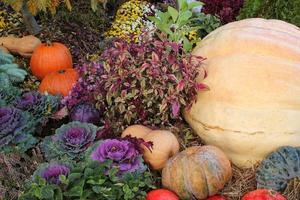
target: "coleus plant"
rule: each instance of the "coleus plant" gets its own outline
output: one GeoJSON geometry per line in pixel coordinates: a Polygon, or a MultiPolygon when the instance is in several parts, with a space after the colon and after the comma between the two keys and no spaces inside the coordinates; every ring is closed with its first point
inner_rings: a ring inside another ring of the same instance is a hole
{"type": "Polygon", "coordinates": [[[198,56],[194,56],[184,52],[181,44],[169,41],[161,35],[162,40],[153,38],[146,35],[141,43],[132,43],[121,40],[116,40],[111,47],[105,50],[99,59],[103,64],[103,68],[102,73],[96,73],[86,72],[90,75],[81,78],[91,80],[96,80],[92,86],[94,89],[94,100],[98,108],[104,110],[104,118],[109,121],[111,126],[119,131],[129,124],[138,123],[154,126],[167,126],[172,124],[177,120],[182,120],[180,110],[185,107],[188,109],[196,99],[196,95],[198,91],[208,90],[208,87],[204,84],[196,81],[196,77],[205,77],[206,73],[201,65],[203,58],[198,56]]]}

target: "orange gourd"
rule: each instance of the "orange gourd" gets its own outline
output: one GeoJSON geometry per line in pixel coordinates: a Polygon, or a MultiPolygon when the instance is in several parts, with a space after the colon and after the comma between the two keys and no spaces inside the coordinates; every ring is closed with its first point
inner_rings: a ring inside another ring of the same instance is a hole
{"type": "Polygon", "coordinates": [[[178,153],[179,149],[179,143],[176,137],[172,132],[165,130],[152,130],[147,127],[140,125],[134,125],[129,127],[123,131],[122,136],[123,137],[130,135],[133,137],[141,138],[145,140],[146,142],[150,142],[150,140],[153,144],[151,151],[146,147],[144,145],[140,146],[143,148],[143,156],[145,161],[150,164],[151,168],[157,170],[161,170],[165,165],[168,159],[177,153],[178,153]]]}
{"type": "Polygon", "coordinates": [[[76,70],[72,68],[68,68],[70,69],[61,69],[55,72],[48,74],[42,81],[39,87],[39,91],[42,93],[48,92],[47,93],[55,95],[59,94],[65,96],[67,96],[70,91],[78,79],[78,74],[76,70]]]}
{"type": "Polygon", "coordinates": [[[173,191],[182,199],[193,199],[194,196],[197,199],[205,199],[210,196],[214,195],[225,186],[225,185],[231,178],[232,174],[232,170],[230,162],[226,156],[221,150],[216,147],[212,146],[194,146],[186,149],[170,159],[168,161],[162,172],[162,183],[164,187],[169,189],[173,191]]]}
{"type": "Polygon", "coordinates": [[[33,76],[34,75],[41,80],[47,75],[52,72],[62,69],[72,68],[72,58],[70,52],[66,46],[60,43],[55,42],[53,43],[44,43],[38,46],[34,51],[31,58],[30,63],[30,68],[32,72],[33,76]]]}

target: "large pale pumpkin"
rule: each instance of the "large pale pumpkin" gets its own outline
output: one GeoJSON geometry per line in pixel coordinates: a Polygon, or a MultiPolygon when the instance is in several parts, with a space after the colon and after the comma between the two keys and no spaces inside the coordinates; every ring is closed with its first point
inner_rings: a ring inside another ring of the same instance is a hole
{"type": "Polygon", "coordinates": [[[227,157],[219,148],[212,146],[206,145],[208,146],[198,146],[190,147],[174,156],[170,159],[168,161],[162,172],[162,182],[163,186],[173,191],[182,199],[186,200],[190,200],[194,197],[198,199],[205,199],[209,196],[215,195],[218,191],[222,189],[225,185],[231,178],[232,174],[232,170],[230,162],[227,157]]]}
{"type": "Polygon", "coordinates": [[[228,24],[214,31],[205,38],[193,53],[207,58],[205,65],[209,75],[203,82],[209,86],[210,91],[198,93],[196,102],[189,111],[185,111],[185,117],[191,126],[206,143],[220,147],[237,166],[244,167],[249,167],[254,163],[261,160],[271,152],[281,146],[300,146],[300,29],[293,25],[277,20],[248,19],[228,24]]]}

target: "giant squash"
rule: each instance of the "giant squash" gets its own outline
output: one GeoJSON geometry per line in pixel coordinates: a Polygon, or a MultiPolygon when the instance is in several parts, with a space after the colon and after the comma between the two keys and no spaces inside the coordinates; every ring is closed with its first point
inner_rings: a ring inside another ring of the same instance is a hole
{"type": "Polygon", "coordinates": [[[281,146],[300,146],[300,28],[279,20],[268,20],[256,18],[230,23],[210,33],[192,53],[205,57],[205,67],[208,73],[208,77],[203,82],[209,86],[210,91],[198,93],[197,102],[188,110],[184,114],[185,118],[200,137],[208,144],[217,146],[223,150],[235,164],[241,167],[249,167],[276,149],[281,146]]]}

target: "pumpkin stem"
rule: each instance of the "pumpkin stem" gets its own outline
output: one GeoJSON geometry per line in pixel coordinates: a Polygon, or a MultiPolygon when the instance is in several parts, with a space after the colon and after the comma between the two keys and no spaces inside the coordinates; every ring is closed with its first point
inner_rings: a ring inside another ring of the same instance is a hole
{"type": "Polygon", "coordinates": [[[65,69],[61,69],[57,72],[61,74],[65,73],[65,69]]]}
{"type": "Polygon", "coordinates": [[[46,45],[48,46],[52,46],[52,45],[51,41],[47,40],[46,41],[46,45]]]}

